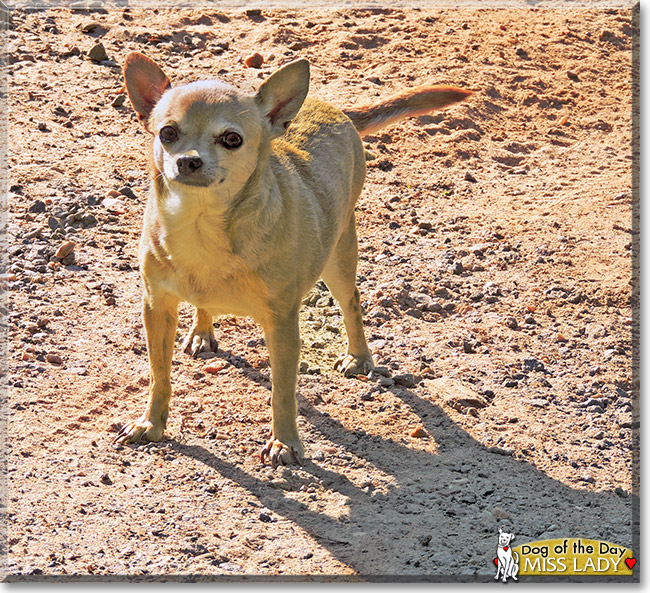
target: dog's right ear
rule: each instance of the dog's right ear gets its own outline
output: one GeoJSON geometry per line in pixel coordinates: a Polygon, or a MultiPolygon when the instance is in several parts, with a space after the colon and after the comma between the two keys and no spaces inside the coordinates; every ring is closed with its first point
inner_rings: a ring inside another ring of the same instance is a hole
{"type": "Polygon", "coordinates": [[[138,52],[132,52],[126,56],[123,71],[127,93],[133,107],[136,112],[141,123],[148,129],[148,120],[151,112],[164,92],[171,87],[171,83],[163,71],[153,60],[138,52]]]}

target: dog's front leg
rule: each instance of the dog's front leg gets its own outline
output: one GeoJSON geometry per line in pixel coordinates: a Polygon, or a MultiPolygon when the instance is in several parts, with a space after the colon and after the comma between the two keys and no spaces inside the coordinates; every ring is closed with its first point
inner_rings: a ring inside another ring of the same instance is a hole
{"type": "Polygon", "coordinates": [[[171,395],[171,364],[178,318],[178,300],[170,295],[166,295],[155,298],[145,294],[143,301],[143,318],[146,336],[150,368],[149,400],[144,413],[140,418],[125,425],[115,440],[124,443],[132,443],[140,441],[158,441],[162,439],[167,419],[169,402],[171,395]]]}
{"type": "Polygon", "coordinates": [[[297,421],[297,406],[296,395],[297,371],[300,349],[298,310],[296,309],[285,315],[275,316],[272,322],[264,325],[265,339],[269,352],[272,377],[272,435],[261,453],[261,460],[269,459],[274,467],[279,464],[302,463],[304,450],[298,434],[297,421]]]}

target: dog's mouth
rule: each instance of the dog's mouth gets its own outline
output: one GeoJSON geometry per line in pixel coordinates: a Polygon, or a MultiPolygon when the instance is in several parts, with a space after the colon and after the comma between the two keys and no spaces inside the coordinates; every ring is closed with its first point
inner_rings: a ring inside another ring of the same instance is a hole
{"type": "Polygon", "coordinates": [[[208,187],[212,184],[213,180],[206,178],[199,178],[194,176],[189,178],[187,177],[177,177],[174,181],[183,185],[195,187],[208,187]]]}

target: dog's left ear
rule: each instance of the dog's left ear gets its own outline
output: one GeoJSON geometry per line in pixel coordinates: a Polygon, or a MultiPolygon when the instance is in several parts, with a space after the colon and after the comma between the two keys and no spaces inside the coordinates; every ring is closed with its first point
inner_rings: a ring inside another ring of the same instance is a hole
{"type": "Polygon", "coordinates": [[[310,72],[308,60],[300,59],[285,66],[272,74],[260,87],[255,97],[256,102],[270,123],[271,127],[271,137],[277,137],[283,134],[290,122],[299,111],[308,93],[310,72]]]}

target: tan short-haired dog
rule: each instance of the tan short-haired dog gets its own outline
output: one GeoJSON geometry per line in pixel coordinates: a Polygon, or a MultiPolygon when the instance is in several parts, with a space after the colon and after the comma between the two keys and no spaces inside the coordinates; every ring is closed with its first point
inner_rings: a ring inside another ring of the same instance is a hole
{"type": "Polygon", "coordinates": [[[274,465],[302,461],[304,452],[296,424],[297,406],[295,395],[300,346],[298,314],[302,298],[321,277],[342,309],[349,348],[335,366],[346,375],[370,372],[374,363],[365,339],[356,281],[357,249],[354,210],[366,174],[365,153],[359,133],[368,133],[404,117],[421,114],[464,99],[471,92],[449,87],[421,87],[370,107],[344,112],[321,101],[306,99],[309,83],[309,63],[304,59],[290,63],[272,74],[252,97],[219,81],[199,81],[174,88],[157,63],[141,54],[132,52],[125,60],[124,75],[129,99],[146,129],[153,134],[151,161],[153,183],[145,213],[140,253],[140,268],[144,284],[143,315],[151,373],[149,402],[142,417],[125,425],[116,439],[121,442],[156,441],[163,437],[171,393],[170,377],[179,301],[187,301],[197,307],[194,324],[183,346],[192,354],[216,349],[212,321],[214,315],[231,314],[253,317],[263,328],[272,371],[272,433],[260,456],[274,465]]]}

